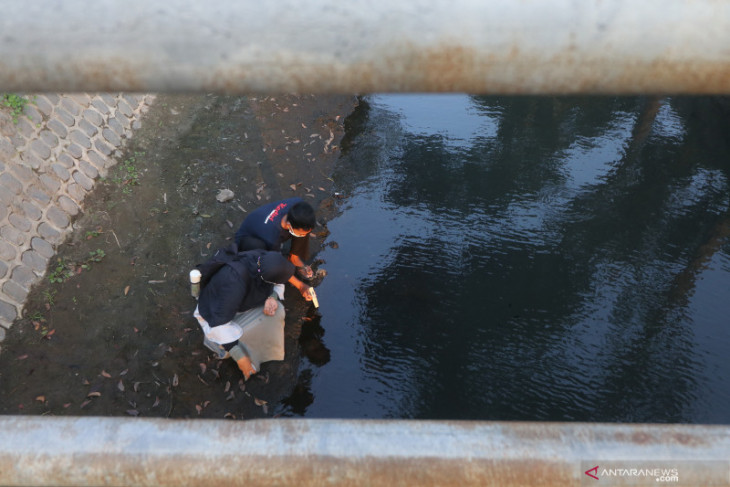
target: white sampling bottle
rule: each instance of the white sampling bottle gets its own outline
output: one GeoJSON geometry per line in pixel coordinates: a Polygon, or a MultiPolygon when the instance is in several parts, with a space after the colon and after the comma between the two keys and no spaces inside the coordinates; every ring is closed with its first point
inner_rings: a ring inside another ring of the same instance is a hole
{"type": "Polygon", "coordinates": [[[201,272],[197,269],[192,269],[189,274],[191,290],[191,295],[197,299],[200,293],[200,288],[201,272]]]}

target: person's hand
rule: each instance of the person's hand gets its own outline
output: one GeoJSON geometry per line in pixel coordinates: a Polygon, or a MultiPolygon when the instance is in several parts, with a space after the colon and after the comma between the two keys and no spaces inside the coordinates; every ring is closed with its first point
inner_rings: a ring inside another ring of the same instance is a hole
{"type": "Polygon", "coordinates": [[[268,316],[274,316],[275,313],[278,307],[278,303],[277,300],[272,297],[270,297],[266,299],[263,311],[264,314],[268,316]]]}
{"type": "Polygon", "coordinates": [[[303,285],[299,290],[303,298],[307,301],[312,301],[312,297],[309,291],[310,290],[310,286],[303,285]]]}
{"type": "Polygon", "coordinates": [[[246,355],[236,362],[239,368],[243,374],[245,380],[248,380],[250,376],[257,372],[250,359],[246,355]]]}
{"type": "Polygon", "coordinates": [[[309,279],[313,278],[314,274],[313,270],[312,270],[311,266],[305,266],[307,265],[300,267],[298,271],[301,277],[305,279],[309,279]]]}

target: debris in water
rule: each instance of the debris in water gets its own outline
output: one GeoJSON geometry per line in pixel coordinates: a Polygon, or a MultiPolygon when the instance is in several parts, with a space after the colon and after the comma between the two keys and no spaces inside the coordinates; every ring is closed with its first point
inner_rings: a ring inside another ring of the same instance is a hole
{"type": "Polygon", "coordinates": [[[254,398],[254,401],[256,405],[262,407],[263,412],[266,414],[268,414],[268,406],[266,401],[256,398],[254,398]]]}

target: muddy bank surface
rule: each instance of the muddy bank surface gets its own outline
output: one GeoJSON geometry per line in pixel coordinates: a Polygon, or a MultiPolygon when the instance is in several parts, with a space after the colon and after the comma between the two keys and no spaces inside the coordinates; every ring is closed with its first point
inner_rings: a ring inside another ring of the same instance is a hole
{"type": "Polygon", "coordinates": [[[326,349],[317,345],[318,316],[293,288],[287,288],[286,360],[264,364],[259,374],[245,383],[233,360],[217,361],[202,345],[202,333],[191,315],[196,303],[189,293],[187,274],[190,268],[230,240],[246,214],[262,203],[294,195],[302,196],[317,208],[320,224],[311,243],[315,268],[317,250],[328,244],[326,223],[336,210],[330,175],[337,161],[345,120],[357,103],[356,97],[287,96],[256,98],[206,96],[160,95],[123,159],[85,203],[85,212],[77,221],[72,239],[61,247],[42,284],[31,291],[24,317],[12,325],[0,354],[0,414],[234,418],[252,418],[278,415],[288,403],[302,401],[296,397],[298,367],[302,354],[313,354],[312,362],[325,360],[326,349]],[[215,198],[223,188],[233,192],[233,199],[222,203],[215,198]]]}

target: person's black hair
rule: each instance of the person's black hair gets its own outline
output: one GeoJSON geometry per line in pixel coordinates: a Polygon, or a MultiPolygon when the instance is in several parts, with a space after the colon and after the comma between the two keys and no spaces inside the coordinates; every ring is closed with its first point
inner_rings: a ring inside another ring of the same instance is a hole
{"type": "Polygon", "coordinates": [[[297,203],[291,207],[287,215],[288,221],[292,226],[293,228],[310,231],[314,229],[316,222],[315,213],[313,207],[308,203],[303,201],[297,203]]]}

